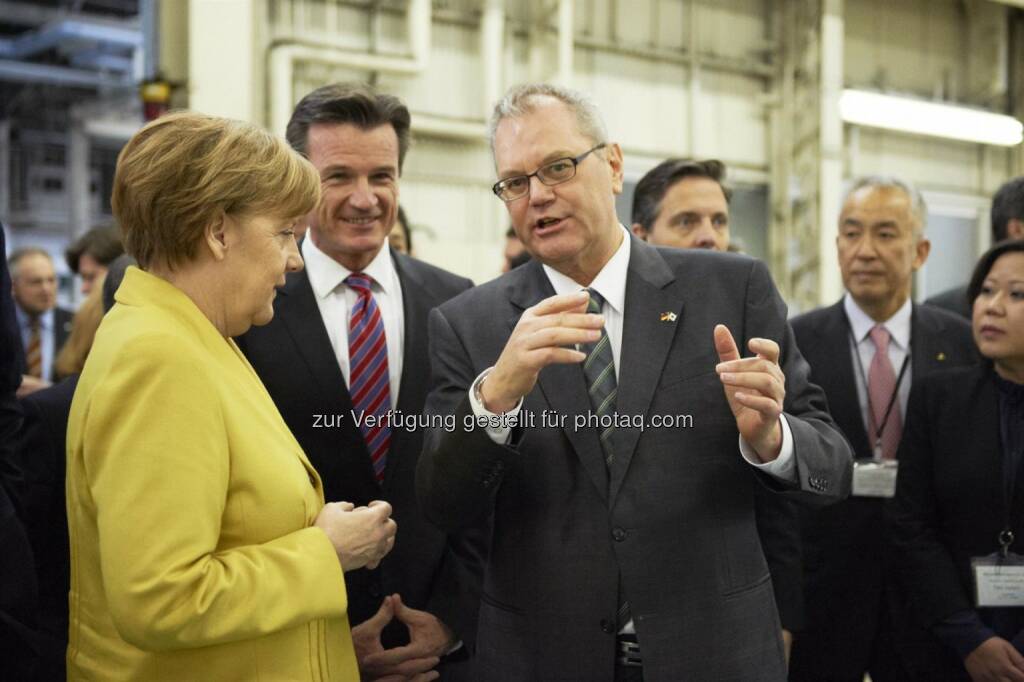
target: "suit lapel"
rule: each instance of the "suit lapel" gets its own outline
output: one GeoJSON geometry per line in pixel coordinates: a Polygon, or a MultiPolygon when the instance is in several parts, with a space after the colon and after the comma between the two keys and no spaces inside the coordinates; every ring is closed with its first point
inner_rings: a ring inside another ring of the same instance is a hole
{"type": "Polygon", "coordinates": [[[834,361],[818,362],[815,366],[816,381],[825,391],[831,412],[853,448],[855,457],[871,457],[871,449],[857,390],[857,381],[854,373],[855,361],[850,341],[852,332],[841,300],[829,309],[827,321],[819,340],[819,347],[824,354],[833,357],[834,361]]]}
{"type": "MultiPolygon", "coordinates": [[[[637,239],[633,239],[626,286],[616,408],[618,413],[629,418],[646,417],[677,330],[682,323],[683,302],[679,294],[668,286],[675,280],[673,273],[656,249],[637,239]]],[[[611,500],[613,504],[629,468],[640,434],[640,429],[619,429],[615,436],[615,454],[611,468],[611,500]]]]}
{"type": "MultiPolygon", "coordinates": [[[[333,406],[335,414],[348,415],[353,408],[350,396],[325,327],[307,274],[304,270],[289,276],[285,286],[279,292],[288,299],[275,308],[275,314],[279,316],[293,343],[292,353],[304,362],[322,396],[322,405],[333,406]]],[[[368,453],[364,445],[359,452],[352,455],[366,462],[367,477],[375,481],[368,453]]],[[[353,425],[353,429],[358,432],[358,428],[353,425]]],[[[360,433],[359,442],[363,442],[360,433]]]]}
{"type": "MultiPolygon", "coordinates": [[[[423,369],[429,365],[426,322],[435,297],[427,290],[419,275],[411,265],[411,260],[392,251],[392,257],[402,289],[404,338],[402,370],[399,385],[397,411],[405,415],[416,415],[424,406],[416,403],[416,397],[424,392],[420,386],[423,369]]],[[[405,452],[406,445],[414,435],[409,429],[392,429],[391,443],[385,469],[383,486],[386,493],[389,489],[399,453],[405,452]]]]}
{"type": "Polygon", "coordinates": [[[952,366],[953,361],[961,365],[967,358],[954,357],[954,352],[948,342],[945,322],[940,318],[931,318],[925,320],[918,305],[914,304],[912,308],[911,329],[911,343],[912,373],[911,380],[924,376],[933,371],[937,371],[952,366]]]}
{"type": "MultiPolygon", "coordinates": [[[[602,498],[608,500],[608,473],[597,429],[573,429],[573,417],[578,414],[585,414],[591,407],[582,368],[579,364],[556,364],[544,368],[539,374],[538,385],[548,404],[560,415],[567,415],[566,424],[563,431],[602,498]]],[[[508,320],[510,331],[517,324],[524,310],[546,298],[554,295],[554,291],[540,263],[535,260],[521,267],[523,274],[511,287],[509,298],[516,313],[508,320]]]]}
{"type": "Polygon", "coordinates": [[[294,353],[305,362],[314,380],[330,404],[340,399],[344,403],[339,406],[345,414],[352,408],[342,374],[328,336],[305,270],[290,276],[286,284],[279,292],[288,299],[274,311],[280,318],[294,343],[294,353]]]}

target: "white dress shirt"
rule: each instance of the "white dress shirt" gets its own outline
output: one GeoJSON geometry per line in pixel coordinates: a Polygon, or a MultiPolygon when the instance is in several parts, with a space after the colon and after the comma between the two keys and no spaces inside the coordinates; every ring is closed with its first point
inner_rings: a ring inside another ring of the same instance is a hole
{"type": "MultiPolygon", "coordinates": [[[[350,311],[357,301],[358,293],[343,282],[353,272],[322,252],[313,242],[312,238],[306,238],[302,246],[302,253],[308,277],[329,338],[346,385],[349,385],[350,372],[348,334],[350,311]]],[[[383,322],[387,349],[391,409],[395,408],[398,400],[404,348],[404,330],[403,297],[399,278],[391,258],[389,246],[386,239],[382,248],[362,272],[373,279],[371,289],[383,322]]]]}
{"type": "MultiPolygon", "coordinates": [[[[866,431],[868,435],[869,444],[873,445],[877,434],[873,432],[869,416],[868,397],[866,382],[868,372],[877,348],[869,335],[872,328],[879,324],[860,308],[848,292],[844,297],[844,308],[854,337],[849,342],[851,346],[860,357],[860,366],[855,358],[851,356],[859,404],[866,431]]],[[[904,376],[898,386],[898,397],[901,420],[905,418],[911,387],[912,369],[912,361],[909,355],[911,336],[912,303],[909,297],[902,307],[891,317],[881,324],[890,334],[888,354],[894,373],[898,380],[902,364],[906,359],[907,367],[904,376]]]]}
{"type": "MultiPolygon", "coordinates": [[[[57,351],[56,344],[55,317],[54,309],[50,308],[39,316],[39,330],[41,361],[41,378],[48,381],[53,378],[53,365],[57,351]]],[[[27,354],[29,342],[31,337],[31,318],[19,305],[15,305],[17,320],[21,333],[23,351],[27,354]]]]}
{"type": "MultiPolygon", "coordinates": [[[[618,379],[620,362],[626,286],[631,247],[630,233],[621,224],[622,240],[617,250],[589,285],[605,299],[602,310],[605,321],[605,330],[612,348],[616,375],[618,379]]],[[[796,482],[796,470],[793,455],[793,439],[789,426],[784,415],[781,419],[782,445],[779,456],[771,462],[762,463],[750,446],[740,436],[739,449],[746,462],[783,481],[796,482]]],[[[544,264],[543,269],[557,295],[570,294],[587,288],[544,264]]],[[[510,427],[487,427],[486,431],[493,441],[500,444],[508,443],[511,433],[510,427]]],[[[474,386],[488,370],[484,371],[475,381],[469,392],[470,402],[475,415],[495,416],[476,399],[474,386]]],[[[513,418],[522,407],[521,401],[507,414],[513,418]]]]}

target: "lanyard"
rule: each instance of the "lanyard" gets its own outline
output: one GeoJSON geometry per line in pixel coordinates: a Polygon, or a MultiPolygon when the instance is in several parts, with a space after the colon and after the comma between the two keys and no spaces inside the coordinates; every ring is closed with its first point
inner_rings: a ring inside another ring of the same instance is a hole
{"type": "MultiPolygon", "coordinates": [[[[1011,527],[1011,519],[1016,490],[1016,484],[1020,467],[1022,463],[1020,459],[1013,456],[1014,452],[1003,452],[1003,474],[1004,482],[1003,491],[1004,513],[1004,526],[998,537],[998,542],[1000,546],[1000,554],[1003,558],[1007,557],[1010,545],[1014,542],[1015,537],[1011,527]]],[[[1009,425],[1005,423],[1002,407],[1002,398],[1000,398],[1000,428],[1001,442],[1005,449],[1010,441],[1009,436],[1009,425]]]]}
{"type": "MultiPolygon", "coordinates": [[[[912,348],[908,347],[899,372],[896,383],[887,405],[881,424],[875,424],[874,411],[872,407],[869,383],[867,374],[864,369],[860,356],[858,343],[853,335],[852,328],[848,327],[849,338],[853,345],[853,354],[860,374],[863,380],[867,402],[870,430],[874,431],[873,435],[874,439],[874,449],[873,454],[877,457],[881,450],[881,436],[890,417],[909,363],[912,348]]],[[[880,352],[876,345],[875,353],[880,352]]]]}

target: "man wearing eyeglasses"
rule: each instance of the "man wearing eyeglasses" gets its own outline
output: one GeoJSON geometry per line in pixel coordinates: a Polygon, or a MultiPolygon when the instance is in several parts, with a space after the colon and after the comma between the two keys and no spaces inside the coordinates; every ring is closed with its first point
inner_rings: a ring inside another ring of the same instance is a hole
{"type": "Polygon", "coordinates": [[[622,187],[622,153],[609,139],[596,108],[576,92],[545,84],[513,88],[494,109],[491,140],[499,180],[493,190],[505,203],[513,225],[534,261],[437,307],[431,314],[432,386],[426,408],[428,415],[454,416],[457,428],[428,430],[417,472],[418,495],[428,519],[451,531],[489,518],[493,528],[479,615],[476,672],[487,681],[578,680],[596,681],[781,680],[786,676],[778,617],[755,523],[754,490],[760,485],[811,504],[827,504],[848,494],[851,453],[827,413],[821,391],[811,384],[785,318],[785,308],[762,263],[736,255],[654,248],[630,236],[616,218],[613,200],[622,187]]]}

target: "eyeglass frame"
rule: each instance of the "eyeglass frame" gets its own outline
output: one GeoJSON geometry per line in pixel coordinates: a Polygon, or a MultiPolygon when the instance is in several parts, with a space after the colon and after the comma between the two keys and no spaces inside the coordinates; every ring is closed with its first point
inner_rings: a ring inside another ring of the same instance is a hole
{"type": "Polygon", "coordinates": [[[531,185],[530,180],[535,177],[546,186],[555,186],[567,182],[576,176],[578,165],[592,153],[606,147],[607,143],[603,142],[575,157],[561,157],[550,161],[544,164],[532,173],[512,176],[498,181],[492,187],[492,192],[501,200],[507,203],[517,200],[529,195],[531,185]],[[553,182],[546,182],[540,174],[543,170],[555,164],[567,161],[573,163],[573,173],[567,178],[553,182]],[[522,179],[526,178],[527,190],[521,195],[508,199],[502,198],[503,185],[509,181],[522,179]]]}

